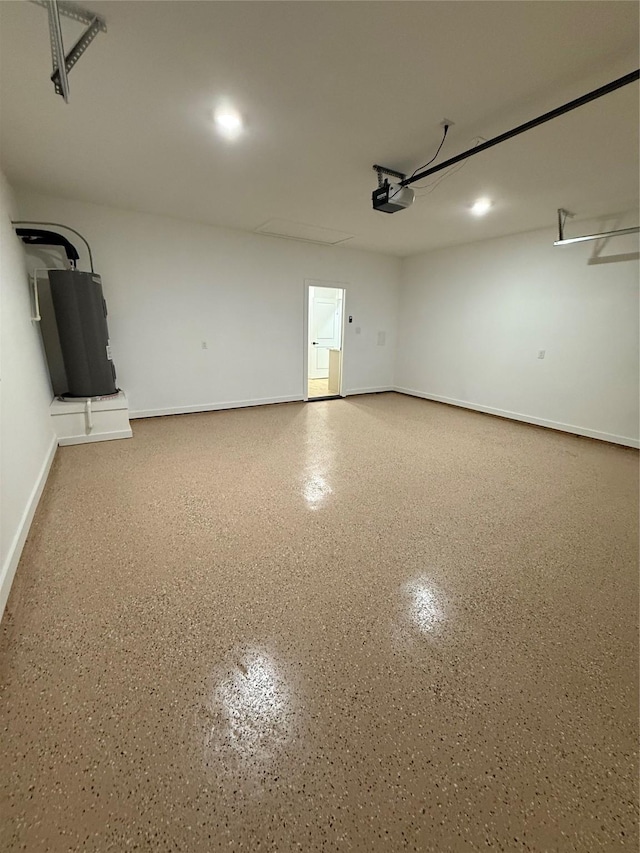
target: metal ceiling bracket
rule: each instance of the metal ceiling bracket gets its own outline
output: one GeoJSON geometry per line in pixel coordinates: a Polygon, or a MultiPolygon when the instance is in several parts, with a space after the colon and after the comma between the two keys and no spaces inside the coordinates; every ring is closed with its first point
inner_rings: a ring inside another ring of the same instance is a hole
{"type": "Polygon", "coordinates": [[[61,94],[67,104],[69,99],[69,90],[65,64],[64,60],[65,58],[62,34],[58,4],[57,0],[50,0],[47,4],[53,69],[53,74],[58,76],[57,82],[54,82],[56,93],[61,94]]]}
{"type": "Polygon", "coordinates": [[[640,232],[640,226],[636,226],[594,234],[578,236],[576,237],[566,238],[564,234],[564,228],[567,217],[572,217],[576,215],[561,208],[557,210],[558,216],[558,240],[554,242],[553,246],[565,245],[582,242],[597,240],[640,232]]]}
{"type": "Polygon", "coordinates": [[[559,235],[558,240],[561,241],[564,239],[564,227],[566,223],[566,219],[570,217],[574,217],[575,214],[564,209],[559,208],[557,212],[558,222],[558,231],[559,235]]]}
{"type": "Polygon", "coordinates": [[[373,165],[373,170],[377,171],[378,181],[378,186],[382,188],[384,181],[382,176],[386,175],[397,178],[401,180],[406,179],[406,174],[378,165],[373,165]]]}
{"type": "Polygon", "coordinates": [[[69,96],[68,74],[86,50],[88,46],[99,33],[107,31],[106,22],[102,17],[67,0],[30,0],[35,4],[45,7],[48,12],[53,71],[51,77],[56,93],[61,95],[67,103],[69,96]],[[74,20],[88,25],[69,52],[65,55],[60,18],[61,14],[74,20]]]}

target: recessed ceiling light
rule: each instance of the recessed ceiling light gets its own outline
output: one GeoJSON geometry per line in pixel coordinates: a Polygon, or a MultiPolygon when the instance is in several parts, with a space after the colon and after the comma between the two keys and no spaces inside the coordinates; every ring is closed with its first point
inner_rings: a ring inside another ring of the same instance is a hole
{"type": "Polygon", "coordinates": [[[491,200],[485,198],[477,199],[471,207],[471,211],[474,215],[481,216],[485,214],[489,211],[492,206],[491,200]]]}
{"type": "Polygon", "coordinates": [[[240,135],[243,129],[243,121],[241,116],[236,110],[226,107],[215,110],[214,118],[215,124],[220,133],[228,138],[234,138],[240,135]]]}

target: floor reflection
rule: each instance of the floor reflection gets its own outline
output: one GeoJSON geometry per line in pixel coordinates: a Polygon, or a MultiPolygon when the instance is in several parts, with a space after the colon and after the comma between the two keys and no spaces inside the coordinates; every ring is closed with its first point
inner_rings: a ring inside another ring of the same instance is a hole
{"type": "Polygon", "coordinates": [[[289,687],[274,659],[262,648],[241,651],[235,665],[216,681],[210,698],[209,709],[212,717],[206,739],[208,748],[217,751],[226,751],[245,761],[261,764],[270,761],[287,742],[291,736],[293,711],[289,687]]]}
{"type": "Polygon", "coordinates": [[[332,490],[322,475],[317,474],[315,475],[310,475],[303,488],[303,494],[309,508],[315,510],[319,508],[328,495],[332,493],[332,490]]]}
{"type": "Polygon", "coordinates": [[[336,453],[335,437],[328,424],[327,417],[327,410],[319,407],[323,404],[318,404],[314,409],[312,417],[307,418],[306,427],[307,431],[305,446],[305,464],[303,475],[302,493],[308,509],[317,510],[324,505],[328,497],[334,492],[329,480],[333,471],[336,453]]]}
{"type": "Polygon", "coordinates": [[[409,601],[409,616],[412,624],[425,634],[434,633],[439,629],[446,618],[443,595],[425,576],[408,582],[404,588],[409,601]]]}

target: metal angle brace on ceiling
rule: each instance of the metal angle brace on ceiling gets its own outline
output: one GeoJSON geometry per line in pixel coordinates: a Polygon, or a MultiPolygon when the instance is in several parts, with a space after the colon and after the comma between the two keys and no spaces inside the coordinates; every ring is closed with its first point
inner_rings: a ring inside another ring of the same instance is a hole
{"type": "Polygon", "coordinates": [[[107,31],[106,22],[102,17],[67,0],[30,0],[35,4],[45,7],[48,12],[53,71],[51,77],[57,94],[60,94],[68,103],[69,95],[68,74],[86,50],[98,33],[107,31]],[[89,25],[66,55],[64,49],[60,19],[61,15],[89,25]]]}
{"type": "Polygon", "coordinates": [[[566,210],[561,208],[557,210],[558,220],[558,240],[554,242],[553,246],[566,245],[576,243],[596,240],[640,232],[640,226],[636,226],[605,232],[568,238],[564,234],[564,227],[566,223],[566,218],[576,215],[566,210]]]}
{"type": "Polygon", "coordinates": [[[383,184],[383,175],[387,175],[393,177],[403,180],[406,178],[406,174],[398,171],[394,170],[378,165],[373,165],[373,170],[377,171],[378,180],[378,184],[380,188],[383,184]]]}

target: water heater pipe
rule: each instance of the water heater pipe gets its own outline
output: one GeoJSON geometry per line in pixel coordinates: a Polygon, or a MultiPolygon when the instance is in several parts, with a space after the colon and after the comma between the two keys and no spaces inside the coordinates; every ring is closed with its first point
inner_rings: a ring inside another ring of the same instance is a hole
{"type": "Polygon", "coordinates": [[[41,319],[40,311],[38,290],[37,286],[38,274],[41,271],[48,271],[43,268],[41,269],[35,269],[32,274],[32,280],[34,303],[34,309],[35,315],[31,316],[32,321],[40,322],[42,318],[41,319]]]}
{"type": "Polygon", "coordinates": [[[12,225],[16,226],[25,225],[30,225],[51,226],[68,230],[75,234],[82,239],[87,248],[91,271],[94,274],[93,258],[91,249],[89,244],[85,237],[76,230],[68,226],[59,223],[51,222],[21,221],[12,221],[12,225]]]}

